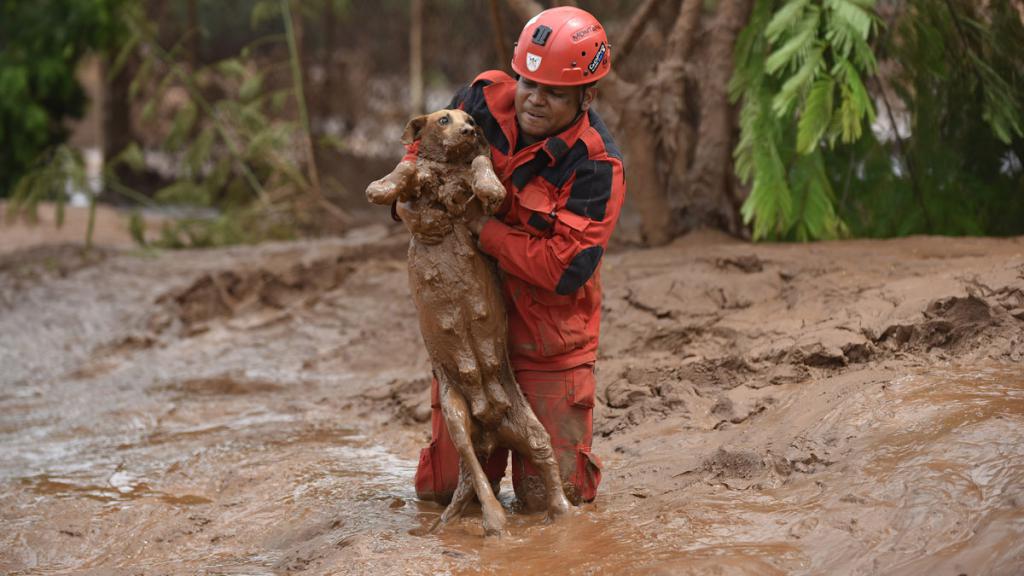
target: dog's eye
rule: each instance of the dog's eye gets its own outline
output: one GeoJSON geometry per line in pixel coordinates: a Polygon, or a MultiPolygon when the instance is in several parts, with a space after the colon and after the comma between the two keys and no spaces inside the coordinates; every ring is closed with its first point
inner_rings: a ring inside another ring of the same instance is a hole
{"type": "Polygon", "coordinates": [[[450,123],[450,117],[446,115],[446,116],[440,118],[439,120],[439,124],[442,125],[446,125],[450,123]]]}

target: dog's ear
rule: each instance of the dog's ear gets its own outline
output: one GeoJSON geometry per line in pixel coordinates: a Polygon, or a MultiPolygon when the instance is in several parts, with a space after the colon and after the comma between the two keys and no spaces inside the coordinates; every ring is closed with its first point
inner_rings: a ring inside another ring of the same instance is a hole
{"type": "Polygon", "coordinates": [[[489,152],[490,145],[481,126],[477,125],[475,128],[478,144],[484,152],[489,152]]]}
{"type": "Polygon", "coordinates": [[[403,134],[401,140],[402,143],[408,145],[412,143],[420,138],[420,134],[427,121],[427,116],[419,116],[411,119],[406,126],[403,134]]]}

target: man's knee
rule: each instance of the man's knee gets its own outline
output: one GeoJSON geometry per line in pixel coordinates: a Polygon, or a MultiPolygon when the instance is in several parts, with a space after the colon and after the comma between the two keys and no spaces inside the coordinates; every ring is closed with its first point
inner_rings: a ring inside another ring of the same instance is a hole
{"type": "MultiPolygon", "coordinates": [[[[415,477],[415,488],[417,496],[420,500],[432,501],[446,505],[450,502],[458,485],[459,467],[459,455],[449,439],[434,440],[428,447],[422,449],[415,477]]],[[[493,490],[497,496],[507,463],[508,450],[500,447],[492,454],[490,459],[483,467],[493,490]]]]}

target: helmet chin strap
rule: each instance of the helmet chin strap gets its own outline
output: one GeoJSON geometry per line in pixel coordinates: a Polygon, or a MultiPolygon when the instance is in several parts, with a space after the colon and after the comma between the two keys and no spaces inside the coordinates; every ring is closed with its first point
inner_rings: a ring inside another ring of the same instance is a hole
{"type": "Polygon", "coordinates": [[[578,110],[573,120],[570,125],[574,124],[578,121],[585,111],[583,107],[586,91],[590,87],[585,87],[581,89],[578,106],[578,110]]]}

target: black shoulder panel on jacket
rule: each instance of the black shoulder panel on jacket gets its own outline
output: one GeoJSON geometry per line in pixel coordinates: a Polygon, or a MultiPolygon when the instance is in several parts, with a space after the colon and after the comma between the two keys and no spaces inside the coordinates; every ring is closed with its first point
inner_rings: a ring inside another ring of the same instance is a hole
{"type": "Polygon", "coordinates": [[[484,94],[484,88],[493,82],[486,80],[480,80],[467,87],[465,94],[460,90],[456,97],[462,96],[461,102],[463,106],[463,110],[470,114],[481,127],[488,142],[503,154],[509,154],[509,142],[498,122],[489,109],[484,94]]]}
{"type": "Polygon", "coordinates": [[[607,203],[611,196],[613,169],[611,162],[599,160],[584,160],[576,169],[576,178],[572,186],[566,206],[568,210],[596,221],[602,221],[605,216],[607,203]]]}
{"type": "Polygon", "coordinates": [[[603,254],[603,248],[598,245],[589,247],[579,252],[573,259],[561,277],[555,290],[557,294],[566,295],[571,294],[577,291],[590,279],[597,267],[603,254]]]}
{"type": "Polygon", "coordinates": [[[541,171],[541,175],[557,189],[561,188],[569,178],[580,163],[588,157],[588,151],[586,145],[582,140],[578,140],[561,158],[555,165],[548,167],[541,171]]]}
{"type": "Polygon", "coordinates": [[[471,86],[467,84],[459,88],[445,109],[459,109],[465,100],[471,88],[471,86]]]}
{"type": "MultiPolygon", "coordinates": [[[[548,167],[541,171],[540,175],[557,188],[561,188],[569,178],[586,159],[598,155],[600,151],[588,149],[585,142],[580,139],[568,150],[554,166],[548,167]]],[[[594,110],[589,110],[588,119],[591,125],[601,138],[607,155],[622,161],[621,153],[610,134],[606,126],[594,110]]]]}
{"type": "Polygon", "coordinates": [[[588,119],[591,125],[598,133],[601,137],[608,155],[622,161],[622,155],[610,132],[595,110],[591,109],[588,113],[588,119]]]}
{"type": "Polygon", "coordinates": [[[524,186],[531,180],[547,165],[548,157],[543,151],[538,151],[535,157],[531,160],[521,165],[514,170],[511,177],[511,181],[515,187],[520,189],[524,186]]]}

